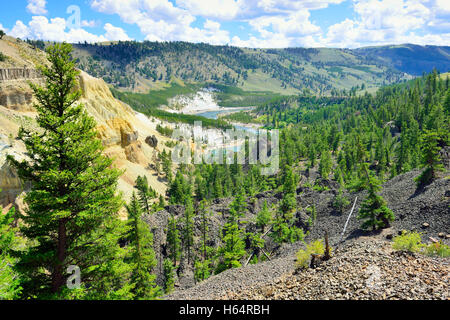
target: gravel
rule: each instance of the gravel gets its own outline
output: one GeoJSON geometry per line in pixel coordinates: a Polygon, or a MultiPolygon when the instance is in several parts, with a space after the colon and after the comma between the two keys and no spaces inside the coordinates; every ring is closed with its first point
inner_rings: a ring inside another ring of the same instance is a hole
{"type": "Polygon", "coordinates": [[[363,242],[356,242],[344,248],[334,257],[314,269],[287,272],[269,284],[241,290],[237,289],[230,293],[219,297],[225,299],[244,300],[264,300],[268,299],[279,300],[344,300],[394,300],[399,299],[426,300],[435,299],[444,300],[449,299],[449,282],[450,258],[434,258],[402,252],[392,251],[390,244],[379,240],[367,239],[363,242]]]}

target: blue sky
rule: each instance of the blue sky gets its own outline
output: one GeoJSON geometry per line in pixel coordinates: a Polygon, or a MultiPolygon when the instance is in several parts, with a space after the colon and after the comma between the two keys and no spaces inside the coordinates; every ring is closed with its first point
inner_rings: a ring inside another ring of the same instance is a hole
{"type": "Polygon", "coordinates": [[[184,41],[234,45],[244,47],[357,47],[375,45],[410,43],[436,45],[450,45],[450,0],[444,0],[78,0],[65,1],[47,0],[15,0],[9,2],[0,13],[0,28],[11,36],[23,38],[75,42],[92,42],[118,40],[184,41]]]}

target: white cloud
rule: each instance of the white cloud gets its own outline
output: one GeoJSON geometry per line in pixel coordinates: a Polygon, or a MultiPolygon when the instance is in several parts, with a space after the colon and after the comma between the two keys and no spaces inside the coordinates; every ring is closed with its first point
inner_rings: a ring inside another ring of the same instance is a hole
{"type": "Polygon", "coordinates": [[[104,26],[105,31],[106,29],[105,38],[111,41],[116,41],[120,40],[125,41],[131,40],[123,29],[119,27],[115,27],[111,24],[107,22],[104,26]]]}
{"type": "Polygon", "coordinates": [[[90,43],[97,42],[124,40],[131,40],[122,28],[116,27],[109,23],[104,24],[105,35],[96,35],[88,32],[81,28],[67,28],[65,19],[57,17],[49,20],[44,16],[33,16],[31,21],[26,26],[22,21],[18,20],[12,29],[9,33],[12,36],[24,39],[37,39],[62,42],[63,41],[72,43],[83,42],[85,41],[90,43]]]}
{"type": "Polygon", "coordinates": [[[314,44],[312,36],[317,35],[321,32],[320,28],[309,20],[310,16],[308,8],[322,8],[327,6],[331,3],[339,3],[345,0],[295,1],[290,0],[272,1],[240,0],[177,0],[175,5],[168,0],[132,0],[125,2],[118,0],[92,0],[91,7],[95,10],[103,13],[119,15],[125,23],[136,24],[144,35],[146,40],[157,41],[173,41],[178,40],[196,42],[207,42],[215,44],[244,44],[248,46],[253,46],[258,43],[268,47],[273,47],[308,44],[314,44]],[[259,35],[254,36],[245,42],[236,36],[231,40],[228,31],[221,29],[221,24],[215,19],[224,20],[233,18],[249,24],[259,35]],[[196,19],[196,15],[206,18],[202,28],[190,26],[196,19]]]}
{"type": "Polygon", "coordinates": [[[207,19],[204,24],[203,26],[205,29],[212,30],[216,31],[220,29],[220,23],[207,19]]]}
{"type": "Polygon", "coordinates": [[[290,40],[284,37],[277,35],[273,35],[264,39],[259,38],[252,36],[247,40],[242,40],[237,36],[233,36],[231,44],[239,47],[262,48],[280,48],[289,47],[290,43],[290,40]]]}
{"type": "Polygon", "coordinates": [[[306,10],[301,10],[296,12],[295,12],[286,17],[282,16],[265,16],[248,21],[250,25],[263,35],[267,33],[269,27],[276,33],[282,34],[286,36],[296,37],[301,36],[307,35],[316,34],[320,31],[320,27],[316,26],[309,21],[310,12],[306,10]]]}
{"type": "MultiPolygon", "coordinates": [[[[285,47],[298,46],[315,47],[319,46],[348,47],[409,42],[449,45],[448,35],[450,27],[450,0],[353,0],[353,15],[323,30],[315,21],[311,21],[311,11],[325,8],[348,0],[127,0],[90,0],[91,8],[104,14],[117,14],[124,23],[137,25],[146,40],[159,41],[176,41],[205,42],[213,44],[228,44],[250,47],[285,47]],[[223,21],[235,21],[248,26],[247,39],[242,36],[232,35],[223,26],[223,21]],[[200,27],[192,25],[200,16],[205,20],[200,27]]],[[[41,14],[33,17],[27,25],[18,20],[10,32],[12,35],[24,38],[37,38],[62,41],[85,41],[130,40],[125,30],[114,26],[109,23],[104,24],[105,33],[101,35],[92,34],[81,28],[98,26],[98,22],[82,20],[80,29],[68,29],[64,18],[54,18],[49,20],[41,14]]],[[[27,10],[45,12],[46,0],[29,0],[27,10]]]]}
{"type": "Polygon", "coordinates": [[[443,14],[450,14],[450,1],[446,0],[436,0],[435,2],[435,6],[438,11],[443,14]]]}
{"type": "Polygon", "coordinates": [[[34,14],[38,14],[40,15],[48,13],[45,7],[46,5],[46,0],[28,0],[27,10],[31,13],[34,14]]]}
{"type": "Polygon", "coordinates": [[[29,33],[29,29],[28,28],[21,20],[17,20],[15,24],[9,34],[11,36],[23,39],[28,37],[29,33]]]}
{"type": "Polygon", "coordinates": [[[177,0],[176,3],[178,6],[187,10],[194,15],[199,15],[210,18],[217,18],[227,20],[235,18],[238,14],[242,8],[242,1],[238,0],[177,0]]]}
{"type": "Polygon", "coordinates": [[[208,19],[204,24],[203,29],[191,27],[191,24],[197,19],[188,10],[174,6],[169,0],[133,0],[125,2],[118,0],[93,0],[91,3],[92,8],[102,13],[117,14],[125,23],[136,24],[140,29],[146,40],[155,41],[175,41],[177,40],[195,42],[206,42],[216,44],[224,44],[230,42],[228,31],[221,30],[219,23],[208,19]]]}
{"type": "Polygon", "coordinates": [[[357,15],[356,19],[347,19],[339,23],[330,26],[325,36],[321,36],[319,42],[326,46],[345,47],[358,47],[368,45],[375,45],[409,43],[422,44],[433,44],[448,45],[448,30],[442,22],[449,21],[444,19],[438,18],[438,16],[444,14],[438,10],[442,4],[437,1],[432,4],[425,0],[420,1],[414,0],[354,0],[354,10],[357,15]]]}

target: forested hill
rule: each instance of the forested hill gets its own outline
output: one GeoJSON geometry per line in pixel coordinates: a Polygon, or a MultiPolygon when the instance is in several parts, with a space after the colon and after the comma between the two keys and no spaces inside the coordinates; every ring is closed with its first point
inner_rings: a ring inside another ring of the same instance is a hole
{"type": "MultiPolygon", "coordinates": [[[[128,91],[146,92],[150,89],[160,88],[162,83],[178,80],[185,82],[209,82],[236,86],[246,90],[270,91],[286,94],[310,93],[322,95],[344,90],[358,89],[362,86],[373,91],[380,86],[409,78],[402,70],[396,70],[389,61],[372,57],[377,52],[345,49],[319,48],[254,49],[227,46],[215,46],[207,44],[196,44],[184,42],[123,42],[103,44],[74,44],[74,56],[79,59],[79,67],[93,76],[101,77],[107,82],[128,91]]],[[[439,65],[441,71],[447,71],[450,64],[448,57],[445,63],[439,65]]]]}
{"type": "Polygon", "coordinates": [[[421,75],[429,72],[434,68],[443,72],[449,71],[450,67],[450,46],[422,46],[410,44],[405,44],[403,45],[398,45],[374,47],[369,47],[361,48],[356,50],[358,53],[379,61],[403,72],[413,75],[421,75]]]}

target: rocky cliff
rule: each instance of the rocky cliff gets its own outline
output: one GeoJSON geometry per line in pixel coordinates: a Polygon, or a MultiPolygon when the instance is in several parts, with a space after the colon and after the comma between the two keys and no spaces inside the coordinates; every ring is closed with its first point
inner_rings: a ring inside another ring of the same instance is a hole
{"type": "MultiPolygon", "coordinates": [[[[155,152],[162,151],[164,144],[168,139],[160,135],[156,130],[157,121],[151,121],[144,115],[135,113],[129,106],[115,99],[104,81],[93,77],[84,72],[80,72],[78,81],[82,94],[80,101],[97,123],[98,136],[102,141],[105,148],[104,154],[113,158],[115,166],[126,171],[119,181],[119,190],[123,192],[126,200],[130,196],[133,189],[134,182],[138,175],[146,175],[153,189],[161,194],[165,194],[166,186],[164,182],[152,168],[151,162],[155,152]],[[161,142],[157,148],[153,148],[144,141],[149,136],[153,136],[161,142]]],[[[7,36],[4,40],[0,40],[0,49],[7,57],[7,61],[0,62],[0,187],[3,191],[0,195],[0,205],[4,206],[14,204],[20,208],[19,196],[26,188],[17,176],[15,172],[5,161],[6,155],[11,154],[18,158],[25,158],[25,149],[20,141],[15,140],[20,126],[27,126],[38,130],[34,120],[36,113],[32,106],[34,101],[32,92],[27,81],[40,82],[39,74],[34,67],[43,60],[37,58],[43,53],[36,50],[35,56],[26,43],[13,41],[7,36]],[[25,59],[28,63],[26,68],[19,68],[19,63],[24,63],[25,59]]]]}
{"type": "Polygon", "coordinates": [[[0,68],[0,81],[4,81],[9,80],[7,81],[16,80],[25,80],[32,79],[41,78],[41,76],[39,72],[35,69],[30,69],[25,67],[23,68],[0,68]]]}

